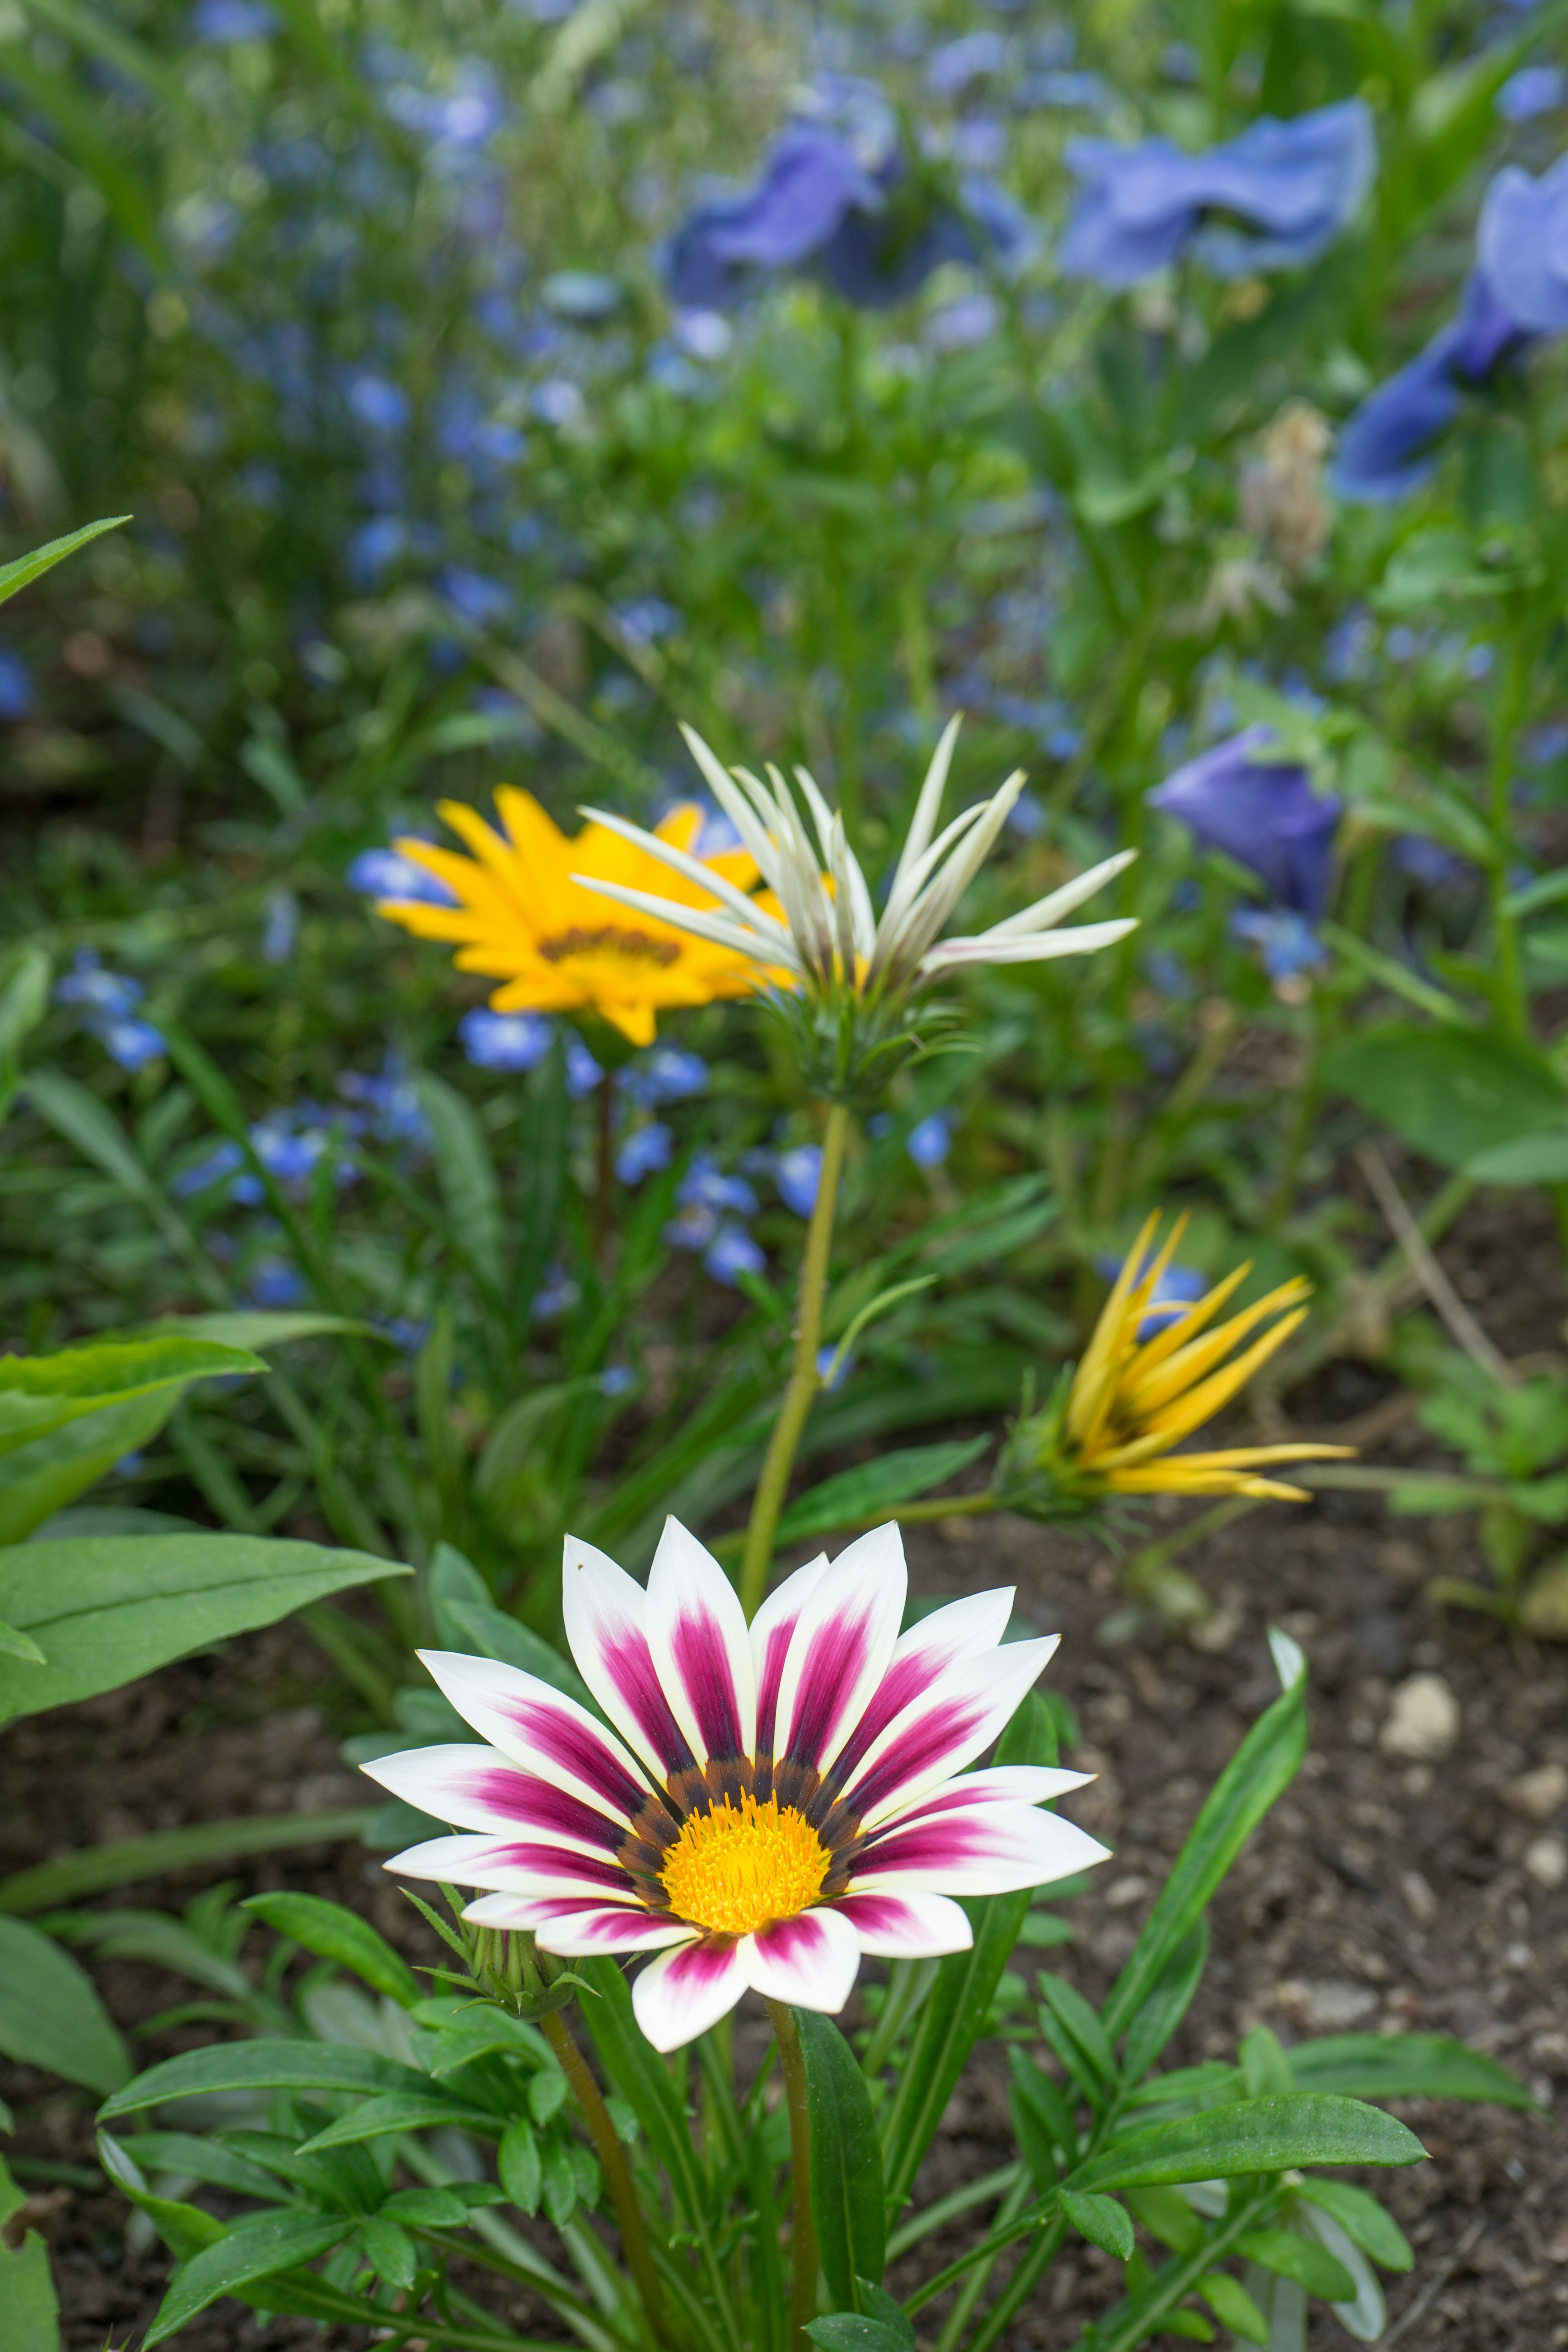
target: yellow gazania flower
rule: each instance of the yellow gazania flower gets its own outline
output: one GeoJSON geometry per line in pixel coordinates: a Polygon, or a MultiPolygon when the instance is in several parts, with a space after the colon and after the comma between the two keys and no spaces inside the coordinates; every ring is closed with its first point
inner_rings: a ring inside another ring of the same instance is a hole
{"type": "Polygon", "coordinates": [[[1255,1498],[1310,1499],[1303,1489],[1254,1475],[1260,1465],[1343,1456],[1355,1449],[1303,1442],[1207,1452],[1177,1454],[1173,1450],[1227,1404],[1305,1319],[1310,1285],[1295,1276],[1214,1329],[1207,1328],[1251,1269],[1244,1264],[1144,1342],[1138,1336],[1186,1225],[1181,1217],[1157,1256],[1149,1256],[1160,1215],[1150,1216],[1112,1288],[1068,1393],[1059,1442],[1079,1491],[1127,1494],[1240,1495],[1255,1498]],[[1268,1325],[1237,1356],[1231,1353],[1262,1325],[1268,1325]]]}
{"type": "MultiPolygon", "coordinates": [[[[691,909],[717,908],[719,899],[685,877],[676,877],[638,846],[595,822],[569,841],[529,793],[504,785],[495,793],[502,833],[465,804],[444,801],[437,813],[473,853],[470,857],[411,838],[395,843],[398,854],[422,867],[457,896],[455,907],[397,898],[379,901],[377,911],[422,937],[460,942],[456,967],[504,981],[489,1000],[496,1011],[593,1012],[640,1047],[653,1042],[658,1011],[750,993],[760,982],[756,968],[746,957],[645,914],[627,917],[572,878],[579,873],[625,887],[653,887],[691,909]]],[[[701,858],[700,866],[733,889],[749,892],[760,877],[751,852],[739,848],[701,858]]],[[[690,856],[704,819],[697,803],[681,803],[657,828],[658,840],[690,856]]]]}

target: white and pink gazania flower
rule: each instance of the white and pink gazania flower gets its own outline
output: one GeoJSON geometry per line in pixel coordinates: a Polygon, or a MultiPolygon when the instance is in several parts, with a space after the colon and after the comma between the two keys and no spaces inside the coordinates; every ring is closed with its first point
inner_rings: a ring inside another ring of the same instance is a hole
{"type": "Polygon", "coordinates": [[[1048,1884],[1106,1857],[1106,1848],[1040,1806],[1086,1780],[1072,1771],[1016,1766],[961,1774],[994,1741],[1055,1651],[1056,1637],[1001,1644],[1014,1597],[1007,1588],[950,1602],[900,1634],[908,1580],[898,1527],[887,1526],[792,1574],[747,1626],[735,1590],[712,1555],[670,1518],[645,1590],[605,1555],[569,1538],[563,1566],[565,1633],[580,1673],[612,1728],[537,1678],[493,1661],[447,1653],[421,1654],[447,1697],[489,1745],[424,1747],[364,1767],[386,1789],[465,1832],[425,1842],[389,1861],[388,1870],[489,1890],[465,1914],[475,1924],[531,1930],[542,1950],[563,1957],[654,1952],[632,1988],[636,2014],[650,2043],[671,2051],[717,2022],[749,1988],[782,2002],[836,2013],[848,1998],[862,1956],[923,1958],[968,1948],[973,1931],[955,1898],[1048,1884]]]}

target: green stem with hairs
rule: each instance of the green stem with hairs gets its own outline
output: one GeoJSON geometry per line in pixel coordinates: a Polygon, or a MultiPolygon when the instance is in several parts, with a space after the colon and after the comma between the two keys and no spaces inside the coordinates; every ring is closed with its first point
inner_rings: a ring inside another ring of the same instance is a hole
{"type": "Polygon", "coordinates": [[[793,1370],[784,1402],[769,1442],[748,1525],[739,1582],[740,1598],[749,1621],[764,1600],[776,1533],[801,1437],[820,1385],[817,1362],[837,1198],[847,1135],[848,1106],[836,1102],[829,1110],[824,1139],[820,1176],[808,1229],[801,1276],[793,1370]]]}
{"type": "Polygon", "coordinates": [[[790,2125],[794,2224],[792,2245],[792,2283],[788,2352],[812,2352],[805,2329],[816,2315],[819,2259],[811,2194],[811,2137],[805,2064],[795,2021],[788,2005],[763,1996],[778,2047],[790,2125]]]}
{"type": "Polygon", "coordinates": [[[628,2265],[641,2298],[647,2323],[655,2337],[663,2345],[671,2342],[664,2299],[644,2219],[627,2161],[602,2095],[584,2057],[560,2011],[552,2011],[541,2021],[542,2029],[565,2074],[589,2130],[616,2214],[628,2265]]]}

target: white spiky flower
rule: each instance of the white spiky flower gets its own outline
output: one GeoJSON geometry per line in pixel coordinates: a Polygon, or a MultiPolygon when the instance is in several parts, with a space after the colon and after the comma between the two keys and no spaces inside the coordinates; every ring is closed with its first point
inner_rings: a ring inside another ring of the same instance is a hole
{"type": "Polygon", "coordinates": [[[743,766],[728,771],[691,727],[681,730],[706,782],[752,856],[781,915],[776,915],[672,845],[611,814],[589,809],[583,813],[722,901],[721,908],[693,908],[614,882],[575,877],[586,888],[749,958],[761,986],[785,984],[837,1011],[847,998],[867,1011],[886,1011],[947,972],[975,965],[1022,963],[1092,952],[1119,940],[1136,926],[1125,919],[1059,929],[1064,918],[1128,866],[1135,852],[1121,851],[981,934],[943,939],[942,931],[996,840],[1025,783],[1023,771],[1014,772],[994,795],[964,811],[938,834],[937,824],[960,722],[955,715],[937,744],[880,917],[843,826],[805,767],[793,771],[811,825],[778,768],[768,764],[765,781],[743,766]]]}

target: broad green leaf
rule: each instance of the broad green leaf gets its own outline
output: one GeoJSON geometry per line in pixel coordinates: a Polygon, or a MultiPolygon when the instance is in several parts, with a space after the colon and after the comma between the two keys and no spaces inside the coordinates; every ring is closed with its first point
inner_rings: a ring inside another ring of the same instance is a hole
{"type": "Polygon", "coordinates": [[[1126,2201],[1137,2221],[1160,2242],[1181,2253],[1191,2252],[1204,2241],[1205,2224],[1191,2204],[1172,2187],[1151,2187],[1126,2191],[1126,2201]]]}
{"type": "Polygon", "coordinates": [[[1134,2250],[1134,2231],[1129,2213],[1114,2198],[1101,2193],[1061,2190],[1058,2201],[1061,2211],[1086,2239],[1121,2262],[1129,2261],[1134,2250]]]}
{"type": "Polygon", "coordinates": [[[132,2064],[124,2044],[104,2010],[89,1976],[60,1945],[34,1927],[17,1919],[0,1917],[0,2050],[14,2060],[38,2067],[101,2093],[114,2092],[129,2079],[132,2064]]]}
{"type": "Polygon", "coordinates": [[[853,2310],[858,2302],[858,2278],[879,2285],[886,2261],[885,2197],[878,2132],[866,2078],[843,2036],[828,2017],[809,2010],[794,2011],[805,2061],[811,2126],[811,2203],[816,2222],[820,2259],[829,2293],[839,2310],[853,2310]]]}
{"type": "Polygon", "coordinates": [[[52,967],[48,957],[35,945],[22,944],[5,960],[0,982],[0,1120],[7,1115],[20,1078],[22,1044],[47,1011],[52,967]]]}
{"type": "Polygon", "coordinates": [[[397,2222],[380,2213],[367,2217],[358,2224],[358,2239],[374,2271],[387,2284],[401,2291],[412,2286],[419,2263],[414,2242],[397,2222]]]}
{"type": "Polygon", "coordinates": [[[0,1880],[0,1915],[37,1913],[142,1879],[159,1878],[173,1871],[207,1864],[225,1864],[248,1854],[340,1840],[362,1833],[374,1808],[363,1807],[321,1814],[266,1815],[202,1823],[88,1848],[0,1880]]]}
{"type": "Polygon", "coordinates": [[[1008,2051],[1010,2074],[1009,2109],[1015,2135],[1037,2189],[1043,2192],[1055,2186],[1062,2168],[1062,2153],[1065,2148],[1068,2164],[1077,2158],[1076,2137],[1060,2094],[1034,2061],[1015,2044],[1008,2051]]]}
{"type": "Polygon", "coordinates": [[[1264,2096],[1288,2093],[1297,2087],[1289,2057],[1269,2028],[1258,2026],[1243,2040],[1238,2052],[1245,2090],[1251,2096],[1264,2096]]]}
{"type": "Polygon", "coordinates": [[[201,2311],[224,2295],[319,2256],[341,2242],[353,2226],[350,2217],[279,2211],[250,2216],[227,2228],[223,2237],[182,2264],[143,2341],[148,2348],[174,2336],[201,2311]]]}
{"type": "Polygon", "coordinates": [[[0,1551],[0,1616],[34,1636],[49,1660],[45,1668],[0,1658],[0,1720],[110,1690],[211,1642],[273,1622],[336,1591],[409,1570],[366,1554],[277,1539],[219,1535],[37,1542],[0,1551]]]}
{"type": "Polygon", "coordinates": [[[1237,2254],[1279,2275],[1293,2279],[1310,2293],[1332,2303],[1354,2299],[1355,2284],[1347,2271],[1322,2246],[1289,2230],[1267,2229],[1246,2233],[1235,2242],[1237,2254]]]}
{"type": "Polygon", "coordinates": [[[159,1432],[180,1399],[181,1389],[174,1387],[95,1411],[0,1455],[0,1547],[38,1539],[37,1532],[101,1478],[125,1455],[148,1444],[159,1432]]]}
{"type": "Polygon", "coordinates": [[[411,2068],[373,2052],[349,2046],[290,2041],[267,2040],[198,2048],[153,2066],[108,2100],[100,2119],[107,2121],[183,2097],[238,2090],[329,2090],[365,2094],[397,2093],[422,2098],[430,2096],[429,2079],[411,2068]]]}
{"type": "Polygon", "coordinates": [[[100,1957],[135,1958],[180,1973],[231,1999],[246,2000],[252,1988],[241,1968],[176,1918],[160,1910],[121,1910],[49,1914],[38,1925],[65,1940],[91,1947],[100,1957]]]}
{"type": "Polygon", "coordinates": [[[1150,1995],[1132,2017],[1124,2046],[1122,2072],[1127,2082],[1135,2084],[1142,2080],[1163,2053],[1182,2021],[1200,1983],[1208,1956],[1209,1932],[1206,1917],[1202,1916],[1176,1948],[1150,1995]]]}
{"type": "Polygon", "coordinates": [[[1254,1724],[1212,1790],[1163,1885],[1149,1918],[1101,2012],[1105,2030],[1113,2042],[1127,2030],[1134,2015],[1153,1991],[1177,1950],[1192,1932],[1247,1838],[1299,1769],[1307,1744],[1303,1682],[1284,1694],[1254,1724]]]}
{"type": "Polygon", "coordinates": [[[988,1436],[896,1451],[830,1478],[799,1497],[784,1515],[778,1529],[778,1541],[784,1545],[831,1529],[847,1527],[876,1517],[945,1482],[985,1453],[992,1441],[988,1436]]]}
{"type": "Polygon", "coordinates": [[[1226,2273],[1215,2271],[1201,2275],[1195,2286],[1224,2326],[1247,2341],[1266,2347],[1271,2339],[1268,2323],[1240,2283],[1226,2273]]]}
{"type": "Polygon", "coordinates": [[[1386,2305],[1379,2280],[1363,2252],[1331,2213],[1304,2203],[1298,2208],[1297,2226],[1318,2252],[1324,2253],[1346,2279],[1351,2293],[1330,2298],[1334,2314],[1347,2333],[1360,2341],[1375,2343],[1382,2337],[1387,2320],[1386,2305]]]}
{"type": "Polygon", "coordinates": [[[1086,2063],[1090,2080],[1108,2091],[1118,2080],[1114,2054],[1098,2014],[1077,1989],[1050,1971],[1041,1970],[1038,1979],[1039,1988],[1051,2013],[1086,2063]]]}
{"type": "Polygon", "coordinates": [[[1365,2099],[1423,2096],[1487,2101],[1527,2112],[1535,2105],[1527,2088],[1494,2059],[1447,2036],[1415,2034],[1350,2034],[1312,2040],[1291,2048],[1290,2058],[1297,2083],[1304,2090],[1341,2093],[1365,2099]]]}
{"type": "Polygon", "coordinates": [[[528,2118],[520,2116],[510,2122],[501,2138],[498,2151],[498,2169],[500,2181],[513,2205],[531,2216],[538,2211],[542,2191],[542,2171],[538,2142],[528,2118]]]}
{"type": "Polygon", "coordinates": [[[1328,2213],[1363,2251],[1388,2271],[1405,2272],[1414,2267],[1414,2252],[1398,2224],[1378,2200],[1366,2191],[1339,2180],[1313,2176],[1301,2182],[1295,2192],[1300,2199],[1328,2213]]]}
{"type": "Polygon", "coordinates": [[[1361,1032],[1332,1047],[1323,1059],[1323,1083],[1352,1099],[1394,1133],[1441,1166],[1457,1169],[1524,1138],[1560,1133],[1568,1120],[1568,1096],[1543,1053],[1489,1029],[1484,1032],[1392,1024],[1361,1032]]]}
{"type": "Polygon", "coordinates": [[[494,2128],[497,2118],[489,2111],[454,2095],[444,2094],[432,2086],[421,2093],[395,2092],[369,2099],[300,2144],[301,2154],[366,2143],[372,2139],[419,2130],[456,2126],[477,2131],[494,2128]]]}
{"type": "Polygon", "coordinates": [[[1426,2152],[1413,2132],[1382,2110],[1342,2096],[1300,2092],[1291,2095],[1238,2101],[1196,2116],[1149,2125],[1131,2134],[1070,2174],[1066,2186],[1076,2191],[1171,2184],[1325,2165],[1401,2165],[1420,2162],[1426,2152]]]}
{"type": "Polygon", "coordinates": [[[146,1327],[145,1336],[152,1337],[173,1331],[255,1351],[316,1336],[348,1335],[371,1338],[385,1342],[388,1336],[373,1324],[353,1318],[312,1311],[213,1311],[172,1318],[146,1327]]]}
{"type": "MultiPolygon", "coordinates": [[[[53,2286],[47,2243],[36,2231],[26,2231],[19,2247],[13,2250],[0,2238],[0,2337],[9,2352],[59,2352],[58,2307],[53,2286]]],[[[0,2158],[0,2224],[4,2224],[26,2201],[28,2192],[13,2180],[4,2160],[0,2158]]]]}
{"type": "MultiPolygon", "coordinates": [[[[934,1987],[921,2010],[882,2125],[882,2155],[889,2210],[897,2211],[910,2194],[915,2176],[976,2040],[984,2030],[998,1985],[1032,1900],[1031,1889],[964,1905],[974,1932],[972,1949],[942,1959],[934,1987]]],[[[998,1763],[1055,1764],[1058,1742],[1049,1711],[1037,1693],[1029,1693],[1003,1734],[996,1751],[998,1763]]]]}
{"type": "MultiPolygon", "coordinates": [[[[0,567],[0,604],[6,601],[37,577],[102,534],[132,520],[130,515],[121,515],[91,522],[0,567]]],[[[12,72],[12,45],[6,47],[5,71],[12,72]]]]}
{"type": "Polygon", "coordinates": [[[332,1960],[406,2010],[422,1997],[421,1988],[405,1963],[374,1927],[341,1906],[306,1893],[279,1892],[249,1897],[241,1907],[257,1915],[268,1927],[321,1957],[332,1960]]]}
{"type": "Polygon", "coordinates": [[[420,1105],[430,1128],[436,1171],[458,1246],[492,1296],[499,1297],[504,1288],[505,1272],[500,1191],[489,1144],[474,1109],[463,1096],[430,1073],[421,1072],[416,1078],[420,1105]]]}
{"type": "Polygon", "coordinates": [[[182,2174],[193,2179],[228,2189],[240,2195],[273,2200],[278,2192],[274,2178],[224,2146],[221,2141],[190,2133],[154,2131],[138,2134],[125,2147],[143,2175],[149,2172],[182,2174]]]}
{"type": "Polygon", "coordinates": [[[826,2352],[909,2352],[914,2337],[904,2336],[884,2321],[849,2312],[837,2312],[808,2323],[805,2332],[826,2352]]]}
{"type": "Polygon", "coordinates": [[[25,1662],[40,1665],[47,1663],[45,1654],[31,1636],[0,1621],[0,1654],[16,1657],[25,1662]]]}
{"type": "Polygon", "coordinates": [[[265,1361],[247,1350],[206,1339],[174,1335],[94,1341],[43,1357],[0,1357],[0,1456],[103,1407],[136,1400],[153,1391],[181,1388],[197,1379],[266,1371],[265,1361]]]}

